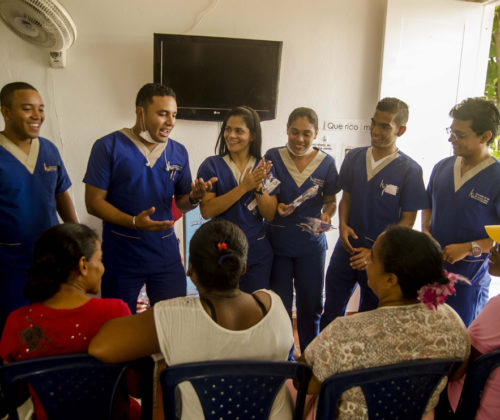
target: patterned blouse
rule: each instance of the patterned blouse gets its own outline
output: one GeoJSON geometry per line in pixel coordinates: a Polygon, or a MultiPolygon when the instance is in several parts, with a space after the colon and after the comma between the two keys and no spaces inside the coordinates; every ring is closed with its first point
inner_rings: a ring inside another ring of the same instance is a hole
{"type": "MultiPolygon", "coordinates": [[[[315,375],[321,382],[334,374],[365,368],[387,365],[416,359],[455,358],[465,359],[469,356],[470,346],[467,330],[457,313],[446,304],[440,305],[437,310],[429,310],[421,303],[412,305],[384,307],[350,316],[337,318],[324,329],[310,344],[304,352],[307,363],[311,365],[315,375]]],[[[366,403],[360,387],[355,387],[342,393],[336,417],[341,420],[368,419],[366,403]]],[[[426,414],[436,406],[440,393],[448,380],[444,378],[435,391],[425,411],[426,414]]]]}

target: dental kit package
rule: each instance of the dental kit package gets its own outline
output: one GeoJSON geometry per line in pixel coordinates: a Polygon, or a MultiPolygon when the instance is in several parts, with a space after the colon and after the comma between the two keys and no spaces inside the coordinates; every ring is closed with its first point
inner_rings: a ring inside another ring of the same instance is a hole
{"type": "MultiPolygon", "coordinates": [[[[278,179],[271,175],[263,181],[262,193],[267,193],[269,194],[274,191],[281,182],[278,179]]],[[[253,199],[247,206],[248,210],[249,210],[254,214],[256,214],[257,210],[257,200],[258,199],[254,198],[253,199]]]]}
{"type": "Polygon", "coordinates": [[[313,185],[315,186],[311,187],[302,194],[299,196],[287,206],[287,210],[284,212],[283,216],[286,216],[290,214],[298,207],[306,201],[311,198],[317,195],[319,189],[319,185],[313,185]]]}
{"type": "Polygon", "coordinates": [[[308,217],[304,217],[306,221],[298,224],[298,226],[302,228],[302,230],[315,236],[316,237],[320,236],[324,232],[331,230],[334,228],[330,223],[325,222],[318,218],[308,217]]]}

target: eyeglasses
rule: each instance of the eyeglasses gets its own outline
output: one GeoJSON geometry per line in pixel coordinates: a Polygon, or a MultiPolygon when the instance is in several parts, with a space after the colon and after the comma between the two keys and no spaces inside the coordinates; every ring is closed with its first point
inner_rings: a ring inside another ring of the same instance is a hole
{"type": "Polygon", "coordinates": [[[451,127],[447,127],[446,130],[446,131],[448,135],[456,140],[462,139],[468,136],[470,134],[468,133],[457,133],[454,131],[453,131],[451,127]]]}

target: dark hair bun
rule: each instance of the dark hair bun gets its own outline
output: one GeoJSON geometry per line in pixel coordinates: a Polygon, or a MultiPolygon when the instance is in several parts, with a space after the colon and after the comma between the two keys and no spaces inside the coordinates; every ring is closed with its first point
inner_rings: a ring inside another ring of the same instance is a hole
{"type": "Polygon", "coordinates": [[[390,227],[382,234],[380,242],[379,257],[384,267],[384,272],[396,274],[404,298],[413,299],[417,298],[417,292],[422,286],[433,283],[448,284],[449,280],[444,274],[441,248],[437,242],[427,234],[417,231],[407,227],[395,225],[390,227]]]}
{"type": "Polygon", "coordinates": [[[238,226],[224,219],[219,219],[215,218],[202,225],[195,233],[190,242],[190,263],[200,282],[206,289],[227,290],[238,287],[239,280],[244,271],[248,249],[248,242],[244,234],[238,226]]]}

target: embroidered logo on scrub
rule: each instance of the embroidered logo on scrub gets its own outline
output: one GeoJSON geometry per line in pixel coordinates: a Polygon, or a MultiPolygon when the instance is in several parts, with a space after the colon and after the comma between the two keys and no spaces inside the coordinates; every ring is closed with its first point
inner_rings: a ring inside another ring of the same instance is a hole
{"type": "Polygon", "coordinates": [[[323,179],[315,178],[311,176],[310,177],[311,182],[315,185],[318,185],[321,189],[324,185],[324,181],[325,182],[323,179]]]}
{"type": "Polygon", "coordinates": [[[469,194],[469,197],[483,204],[488,205],[490,198],[476,192],[472,189],[469,194]]]}
{"type": "Polygon", "coordinates": [[[54,165],[50,166],[51,165],[47,166],[45,162],[44,163],[44,170],[47,172],[57,171],[57,166],[52,166],[54,165]]]}
{"type": "Polygon", "coordinates": [[[169,161],[168,162],[167,160],[165,170],[170,173],[169,174],[170,179],[172,180],[175,178],[176,172],[180,172],[183,169],[182,166],[176,165],[171,165],[169,161]]]}
{"type": "Polygon", "coordinates": [[[399,188],[398,186],[391,184],[385,184],[383,180],[381,180],[380,186],[382,190],[381,193],[382,197],[384,194],[384,193],[395,196],[397,195],[399,188]]]}

